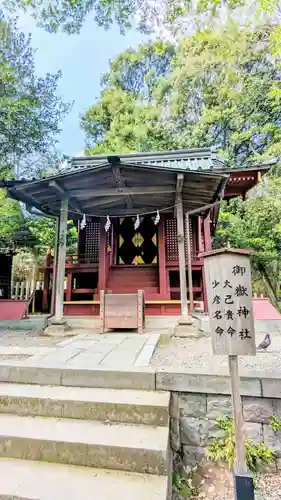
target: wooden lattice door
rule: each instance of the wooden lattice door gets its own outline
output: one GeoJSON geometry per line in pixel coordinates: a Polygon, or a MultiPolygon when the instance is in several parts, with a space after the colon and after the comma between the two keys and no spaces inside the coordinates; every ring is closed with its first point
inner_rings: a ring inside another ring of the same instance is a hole
{"type": "MultiPolygon", "coordinates": [[[[166,256],[166,262],[173,262],[178,261],[179,257],[178,250],[177,224],[176,218],[170,217],[165,220],[165,234],[166,256]]],[[[189,226],[190,234],[191,250],[191,254],[193,257],[195,253],[194,238],[194,220],[190,217],[190,228],[189,226]]],[[[186,234],[185,235],[185,253],[187,258],[186,234]]]]}
{"type": "Polygon", "coordinates": [[[84,261],[88,263],[99,263],[100,234],[100,223],[97,219],[96,221],[87,222],[85,228],[82,230],[80,230],[79,237],[79,259],[84,261]]]}

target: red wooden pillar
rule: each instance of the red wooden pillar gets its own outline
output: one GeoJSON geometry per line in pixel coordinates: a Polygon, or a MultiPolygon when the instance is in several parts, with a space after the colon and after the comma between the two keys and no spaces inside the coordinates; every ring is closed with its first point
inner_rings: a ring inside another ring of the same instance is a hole
{"type": "Polygon", "coordinates": [[[72,273],[69,269],[67,272],[67,280],[66,297],[66,301],[71,301],[72,289],[72,273]]]}
{"type": "MultiPolygon", "coordinates": [[[[212,249],[211,233],[210,228],[211,221],[209,216],[204,219],[203,227],[204,245],[204,251],[208,251],[212,249]]],[[[202,278],[203,284],[203,294],[204,308],[204,312],[206,313],[208,312],[207,293],[206,286],[205,273],[204,266],[203,268],[202,278]]]]}
{"type": "Polygon", "coordinates": [[[167,283],[166,261],[165,238],[165,227],[164,220],[160,219],[159,225],[158,236],[158,255],[159,263],[158,261],[159,277],[159,291],[161,299],[166,300],[169,298],[169,293],[167,283]]]}
{"type": "MultiPolygon", "coordinates": [[[[66,274],[67,272],[67,280],[66,297],[66,301],[71,301],[72,291],[72,281],[73,283],[72,276],[72,271],[71,269],[67,269],[66,274]]],[[[67,259],[67,263],[69,264],[73,264],[73,259],[74,258],[70,257],[67,259]]]]}
{"type": "Polygon", "coordinates": [[[202,219],[199,215],[197,218],[198,226],[198,252],[200,253],[204,251],[204,245],[202,235],[202,219]]]}
{"type": "Polygon", "coordinates": [[[210,226],[211,222],[210,217],[206,217],[204,220],[204,251],[207,251],[212,249],[212,244],[211,237],[210,226]]]}
{"type": "Polygon", "coordinates": [[[100,290],[105,290],[106,286],[106,234],[104,226],[105,222],[103,218],[100,221],[100,238],[99,259],[99,272],[98,287],[98,291],[100,294],[100,290]]]}

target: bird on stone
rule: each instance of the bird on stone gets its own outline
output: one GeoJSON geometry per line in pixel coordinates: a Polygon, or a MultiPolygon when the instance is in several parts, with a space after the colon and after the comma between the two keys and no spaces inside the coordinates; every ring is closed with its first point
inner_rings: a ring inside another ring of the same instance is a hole
{"type": "Polygon", "coordinates": [[[265,350],[271,345],[271,341],[270,334],[266,334],[265,338],[264,339],[257,348],[257,350],[265,350]]]}

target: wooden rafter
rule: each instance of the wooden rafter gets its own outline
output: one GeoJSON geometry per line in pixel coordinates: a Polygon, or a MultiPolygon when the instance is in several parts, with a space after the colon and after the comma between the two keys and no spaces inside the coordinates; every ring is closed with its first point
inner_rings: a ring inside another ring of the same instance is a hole
{"type": "Polygon", "coordinates": [[[90,197],[94,198],[99,197],[115,197],[118,195],[119,197],[126,196],[135,196],[153,194],[167,194],[175,192],[175,187],[171,185],[172,186],[156,186],[138,187],[126,188],[128,187],[120,188],[96,189],[77,189],[69,190],[69,196],[75,196],[75,198],[86,198],[90,197]]]}
{"type": "Polygon", "coordinates": [[[49,186],[53,188],[60,196],[61,200],[62,199],[68,198],[68,202],[70,206],[71,207],[82,214],[84,212],[83,211],[79,203],[71,197],[69,197],[68,193],[59,185],[57,181],[53,180],[49,182],[49,186]]]}
{"type": "MultiPolygon", "coordinates": [[[[117,184],[117,188],[121,193],[123,189],[126,188],[124,179],[123,175],[122,175],[119,167],[115,165],[112,165],[112,170],[117,184]]],[[[125,195],[126,203],[128,208],[132,208],[132,199],[130,195],[128,194],[125,195]]]]}

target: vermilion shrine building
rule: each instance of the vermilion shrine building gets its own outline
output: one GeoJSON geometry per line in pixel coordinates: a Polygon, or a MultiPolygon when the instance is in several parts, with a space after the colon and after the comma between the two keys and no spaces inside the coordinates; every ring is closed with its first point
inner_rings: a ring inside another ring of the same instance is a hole
{"type": "Polygon", "coordinates": [[[268,167],[260,167],[243,170],[229,169],[207,148],[159,153],[151,153],[108,156],[81,157],[72,159],[67,169],[58,175],[35,181],[6,181],[9,196],[36,208],[45,214],[57,218],[57,242],[53,258],[50,254],[45,262],[44,275],[43,307],[45,312],[52,308],[58,320],[64,315],[99,315],[100,290],[110,290],[114,293],[130,293],[144,289],[145,305],[145,315],[163,315],[180,314],[189,298],[188,261],[188,248],[192,270],[192,285],[194,301],[202,301],[207,311],[203,261],[198,254],[211,249],[219,211],[219,205],[209,206],[220,200],[244,195],[259,181],[261,172],[268,167]],[[67,219],[73,220],[78,230],[78,254],[66,256],[66,241],[67,219]],[[63,285],[66,277],[66,290],[63,285]],[[190,216],[185,219],[186,212],[190,216]]]}

